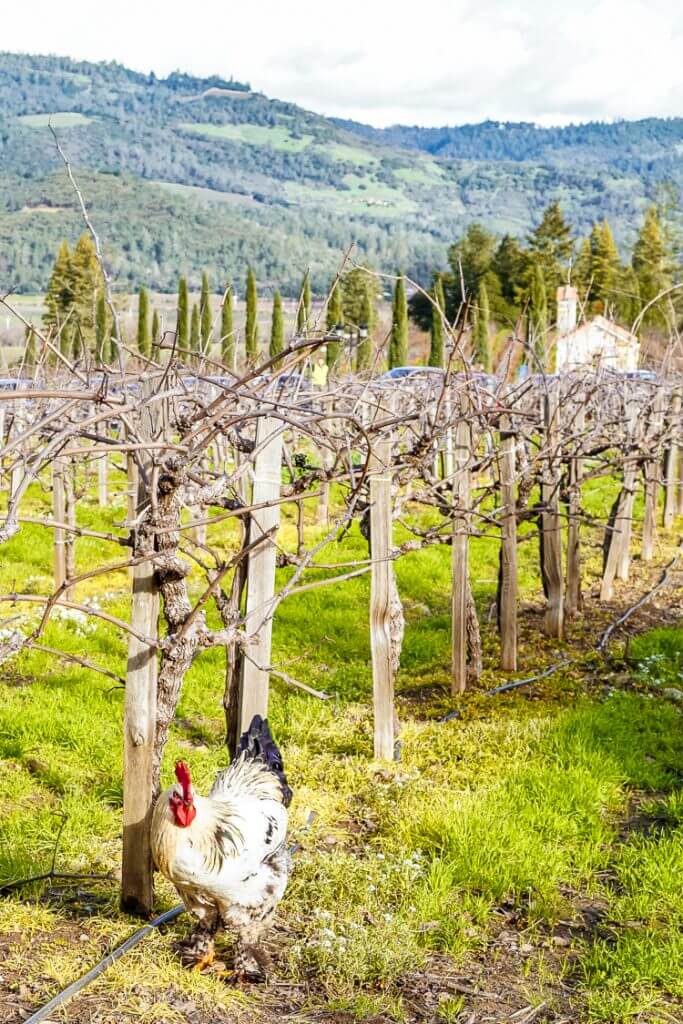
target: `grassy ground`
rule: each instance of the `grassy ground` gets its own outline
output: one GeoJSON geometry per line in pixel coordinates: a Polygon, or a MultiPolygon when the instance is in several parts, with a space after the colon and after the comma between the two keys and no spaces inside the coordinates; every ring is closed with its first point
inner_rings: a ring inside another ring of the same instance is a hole
{"type": "MultiPolygon", "coordinates": [[[[191,926],[187,917],[137,947],[54,1019],[77,1022],[271,1020],[285,1015],[301,1020],[445,1021],[664,1022],[683,1020],[683,827],[681,707],[669,692],[681,683],[683,634],[671,610],[680,607],[681,577],[630,623],[633,632],[657,625],[601,661],[589,653],[602,627],[656,580],[658,570],[639,563],[612,608],[600,608],[595,597],[599,552],[587,544],[586,610],[562,644],[542,637],[535,537],[520,545],[521,671],[527,675],[568,653],[588,652],[583,662],[515,694],[488,699],[482,689],[502,681],[496,668],[497,642],[489,614],[497,568],[495,540],[472,543],[472,579],[484,629],[485,671],[481,687],[455,700],[448,695],[450,552],[437,548],[405,558],[396,566],[408,622],[397,696],[403,741],[401,761],[387,766],[372,763],[367,577],[300,595],[283,605],[274,624],[275,663],[334,696],[323,703],[274,683],[271,716],[296,794],[292,810],[293,836],[299,835],[311,809],[317,812],[270,940],[275,980],[262,989],[235,989],[213,975],[195,976],[180,968],[172,946],[191,926]],[[456,708],[462,717],[440,725],[439,716],[456,708]]],[[[120,854],[122,690],[110,681],[32,652],[5,670],[0,709],[0,881],[49,869],[58,832],[57,865],[62,871],[116,873],[120,854]]],[[[137,926],[117,911],[115,881],[84,881],[79,887],[29,888],[0,901],[0,1022],[16,1021],[89,967],[137,926]]],[[[201,789],[225,761],[222,732],[223,657],[215,650],[201,657],[188,677],[166,757],[165,777],[178,754],[189,759],[201,789]]],[[[51,552],[47,532],[28,526],[1,551],[0,590],[46,593],[50,585],[51,552]]],[[[125,645],[108,625],[65,611],[49,628],[46,643],[78,652],[123,673],[125,645]]],[[[124,617],[128,612],[128,578],[118,573],[83,584],[77,596],[124,617]]],[[[78,506],[81,524],[112,527],[126,518],[123,496],[101,511],[87,495],[78,506]]],[[[325,554],[325,562],[366,555],[356,527],[325,554]]],[[[594,484],[585,501],[594,514],[609,508],[612,487],[594,484]]],[[[79,568],[103,559],[96,540],[78,540],[79,568]]],[[[163,882],[157,887],[160,909],[178,901],[163,882]]],[[[2,605],[3,618],[16,613],[29,622],[38,612],[2,605]]],[[[49,497],[35,486],[28,504],[45,509],[49,497]]],[[[286,512],[282,541],[292,548],[295,528],[286,512]]],[[[661,538],[658,562],[669,557],[676,539],[661,538]]],[[[228,548],[235,540],[227,530],[218,537],[228,548]]]]}

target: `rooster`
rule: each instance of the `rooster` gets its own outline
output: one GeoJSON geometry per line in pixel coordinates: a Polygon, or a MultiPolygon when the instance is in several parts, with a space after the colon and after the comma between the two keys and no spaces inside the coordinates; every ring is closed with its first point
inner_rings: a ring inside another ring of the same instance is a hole
{"type": "Polygon", "coordinates": [[[156,802],[151,829],[152,852],[157,869],[176,887],[185,906],[199,921],[182,949],[184,961],[198,971],[214,962],[214,934],[222,927],[233,931],[236,937],[235,975],[254,982],[265,979],[267,961],[258,944],[263,931],[270,923],[287,884],[291,859],[286,845],[287,811],[292,795],[284,773],[281,755],[272,737],[267,721],[257,715],[241,738],[237,755],[229,767],[219,772],[207,798],[194,793],[189,766],[181,760],[175,764],[176,785],[165,791],[156,802]]]}

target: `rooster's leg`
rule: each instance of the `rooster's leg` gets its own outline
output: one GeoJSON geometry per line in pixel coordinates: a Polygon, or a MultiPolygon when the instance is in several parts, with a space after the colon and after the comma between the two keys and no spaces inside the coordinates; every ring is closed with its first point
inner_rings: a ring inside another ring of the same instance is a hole
{"type": "Polygon", "coordinates": [[[217,929],[218,921],[209,923],[201,920],[187,940],[179,944],[179,949],[183,964],[197,972],[201,971],[212,964],[215,956],[214,943],[214,936],[217,929]]]}
{"type": "Polygon", "coordinates": [[[269,963],[267,955],[263,949],[257,945],[238,940],[235,955],[234,969],[236,978],[252,982],[262,982],[266,980],[268,971],[269,963]]]}

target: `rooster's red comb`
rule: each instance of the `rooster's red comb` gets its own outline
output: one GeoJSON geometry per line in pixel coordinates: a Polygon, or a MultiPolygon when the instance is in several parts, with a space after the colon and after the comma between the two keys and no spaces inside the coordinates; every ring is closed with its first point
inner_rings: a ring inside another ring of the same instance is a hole
{"type": "Polygon", "coordinates": [[[189,767],[186,762],[180,760],[175,763],[175,773],[177,781],[181,784],[186,800],[189,796],[191,791],[191,776],[189,767]]]}

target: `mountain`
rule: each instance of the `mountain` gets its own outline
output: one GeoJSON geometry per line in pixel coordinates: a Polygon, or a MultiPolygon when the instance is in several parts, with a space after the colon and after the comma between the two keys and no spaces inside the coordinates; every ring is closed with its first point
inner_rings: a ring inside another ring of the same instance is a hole
{"type": "Polygon", "coordinates": [[[663,180],[683,185],[683,121],[679,119],[583,125],[558,130],[496,123],[439,129],[397,127],[383,130],[327,118],[252,91],[248,83],[175,73],[163,79],[134,72],[116,63],[87,63],[60,57],[0,54],[0,280],[5,290],[43,291],[60,239],[76,239],[83,225],[48,124],[52,125],[81,185],[117,287],[173,290],[181,272],[196,286],[203,268],[210,268],[217,290],[228,276],[240,286],[248,263],[255,267],[260,287],[295,294],[308,265],[316,291],[325,291],[344,251],[355,242],[354,258],[390,271],[400,268],[424,282],[445,260],[447,248],[469,222],[478,221],[498,233],[525,234],[548,203],[557,198],[578,233],[586,232],[597,218],[609,217],[621,246],[629,246],[645,206],[663,180]]]}

